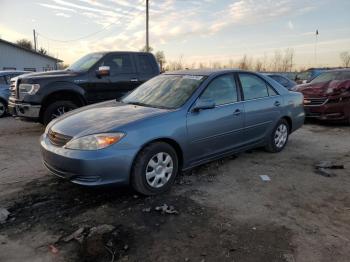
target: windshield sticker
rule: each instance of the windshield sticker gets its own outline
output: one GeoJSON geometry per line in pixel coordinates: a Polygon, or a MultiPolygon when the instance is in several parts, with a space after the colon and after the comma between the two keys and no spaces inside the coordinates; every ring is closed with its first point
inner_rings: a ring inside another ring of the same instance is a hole
{"type": "Polygon", "coordinates": [[[184,75],[183,78],[184,79],[199,80],[197,81],[202,80],[203,76],[188,75],[184,75]]]}

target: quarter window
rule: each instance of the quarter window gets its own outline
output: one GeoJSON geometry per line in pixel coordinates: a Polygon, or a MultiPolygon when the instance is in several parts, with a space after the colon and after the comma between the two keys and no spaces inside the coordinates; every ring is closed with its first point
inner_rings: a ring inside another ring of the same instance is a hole
{"type": "Polygon", "coordinates": [[[276,91],[271,88],[271,87],[267,85],[267,83],[257,76],[251,74],[241,73],[239,76],[243,91],[243,93],[245,100],[248,100],[260,98],[276,95],[277,95],[276,91]]]}
{"type": "Polygon", "coordinates": [[[233,76],[229,75],[224,75],[216,78],[212,81],[210,83],[204,92],[201,96],[202,99],[213,99],[216,105],[221,105],[230,103],[238,101],[237,96],[237,89],[233,76]]]}

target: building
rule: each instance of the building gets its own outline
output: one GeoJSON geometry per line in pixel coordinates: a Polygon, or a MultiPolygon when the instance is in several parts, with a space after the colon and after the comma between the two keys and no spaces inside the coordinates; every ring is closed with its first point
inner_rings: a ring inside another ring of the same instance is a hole
{"type": "Polygon", "coordinates": [[[36,72],[54,70],[58,69],[58,63],[63,61],[51,56],[42,54],[35,51],[31,50],[21,47],[16,44],[0,39],[0,70],[19,70],[36,72]]]}

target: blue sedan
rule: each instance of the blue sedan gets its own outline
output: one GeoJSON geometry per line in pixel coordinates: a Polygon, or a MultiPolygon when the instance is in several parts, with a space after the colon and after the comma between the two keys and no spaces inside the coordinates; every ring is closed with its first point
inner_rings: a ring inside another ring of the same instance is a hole
{"type": "Polygon", "coordinates": [[[286,145],[290,134],[302,126],[304,120],[303,97],[301,93],[290,92],[270,78],[260,74],[237,70],[221,70],[209,71],[188,70],[159,75],[139,87],[120,101],[110,101],[78,109],[67,113],[49,124],[41,138],[41,147],[44,164],[51,173],[81,185],[131,184],[136,191],[146,195],[154,195],[168,190],[174,182],[177,173],[225,156],[257,147],[265,147],[268,152],[280,152],[286,145]]]}

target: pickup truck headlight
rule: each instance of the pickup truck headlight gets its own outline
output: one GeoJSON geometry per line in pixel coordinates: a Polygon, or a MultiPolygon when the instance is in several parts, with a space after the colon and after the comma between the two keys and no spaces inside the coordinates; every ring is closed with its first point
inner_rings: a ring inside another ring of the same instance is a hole
{"type": "Polygon", "coordinates": [[[81,150],[96,150],[105,148],[110,146],[116,143],[122,139],[125,135],[124,133],[110,133],[106,134],[98,134],[86,136],[71,140],[71,141],[67,143],[64,147],[68,149],[81,150]]]}
{"type": "Polygon", "coordinates": [[[28,95],[33,95],[39,90],[40,86],[39,84],[20,84],[19,87],[19,92],[21,93],[30,94],[28,95]]]}

